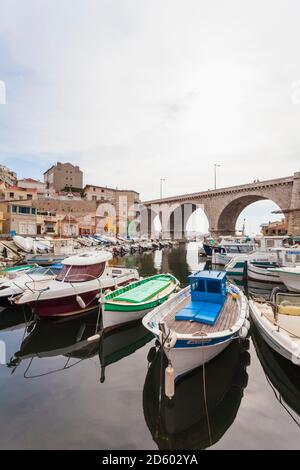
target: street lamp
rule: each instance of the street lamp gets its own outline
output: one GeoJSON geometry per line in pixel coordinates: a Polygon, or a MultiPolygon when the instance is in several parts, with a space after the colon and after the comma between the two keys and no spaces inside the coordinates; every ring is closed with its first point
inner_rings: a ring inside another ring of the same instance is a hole
{"type": "Polygon", "coordinates": [[[162,183],[166,181],[164,178],[161,178],[160,181],[160,199],[162,199],[162,183]]]}
{"type": "Polygon", "coordinates": [[[218,164],[214,164],[214,189],[217,189],[217,167],[219,167],[222,165],[218,164]]]}

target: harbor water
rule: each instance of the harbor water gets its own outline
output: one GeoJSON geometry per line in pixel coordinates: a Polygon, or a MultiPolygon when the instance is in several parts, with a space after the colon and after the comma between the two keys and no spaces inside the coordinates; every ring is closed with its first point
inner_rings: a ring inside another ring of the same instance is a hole
{"type": "MultiPolygon", "coordinates": [[[[224,352],[203,368],[199,368],[178,381],[174,400],[170,402],[160,393],[163,386],[162,369],[164,358],[154,350],[155,341],[140,322],[97,336],[98,312],[53,321],[29,322],[29,313],[21,308],[12,307],[0,308],[0,417],[0,449],[217,449],[300,449],[300,369],[279,356],[264,343],[258,333],[252,328],[250,337],[244,341],[234,341],[224,352]]],[[[185,286],[190,273],[204,267],[206,262],[199,257],[197,242],[113,259],[111,264],[137,268],[142,276],[171,272],[185,286]]]]}

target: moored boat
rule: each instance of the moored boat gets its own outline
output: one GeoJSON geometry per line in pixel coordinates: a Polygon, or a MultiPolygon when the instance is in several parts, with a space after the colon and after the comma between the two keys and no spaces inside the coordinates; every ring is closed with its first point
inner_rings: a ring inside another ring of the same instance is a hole
{"type": "Polygon", "coordinates": [[[78,314],[91,310],[98,307],[98,300],[103,292],[108,289],[114,289],[127,284],[139,278],[138,272],[134,269],[107,267],[105,263],[112,258],[111,252],[103,251],[97,252],[88,252],[66,258],[62,261],[63,267],[56,278],[43,285],[27,283],[27,289],[19,296],[15,300],[16,304],[28,304],[38,317],[49,317],[64,316],[78,314]]]}
{"type": "Polygon", "coordinates": [[[175,291],[179,287],[179,282],[175,277],[170,274],[160,274],[143,279],[133,283],[123,288],[117,290],[105,296],[103,307],[103,328],[110,328],[122,324],[141,319],[147,313],[154,308],[167,300],[175,291]]]}
{"type": "Polygon", "coordinates": [[[249,328],[247,299],[239,288],[226,282],[226,273],[218,271],[202,271],[189,276],[190,285],[163,304],[152,311],[143,318],[143,325],[156,336],[168,357],[174,369],[175,377],[178,377],[211,360],[227,347],[233,339],[246,336],[249,328]]]}
{"type": "Polygon", "coordinates": [[[282,282],[286,287],[289,291],[296,292],[300,292],[300,264],[299,266],[291,267],[284,267],[272,268],[268,269],[269,273],[272,275],[277,275],[279,278],[280,282],[282,282]]]}
{"type": "Polygon", "coordinates": [[[254,298],[249,301],[251,317],[259,332],[268,345],[278,353],[295,364],[300,365],[300,295],[280,292],[276,292],[273,297],[272,301],[268,301],[260,298],[254,298]]]}
{"type": "Polygon", "coordinates": [[[49,281],[56,278],[57,274],[61,269],[61,265],[54,265],[47,268],[36,266],[28,270],[24,270],[17,273],[12,277],[4,277],[0,284],[0,305],[8,305],[14,302],[15,297],[23,293],[27,289],[29,284],[33,288],[43,285],[46,286],[49,281]]]}
{"type": "Polygon", "coordinates": [[[261,282],[265,284],[282,284],[280,277],[275,271],[270,271],[269,268],[276,268],[276,263],[272,262],[263,264],[252,262],[246,262],[244,275],[248,280],[257,282],[261,282]]]}

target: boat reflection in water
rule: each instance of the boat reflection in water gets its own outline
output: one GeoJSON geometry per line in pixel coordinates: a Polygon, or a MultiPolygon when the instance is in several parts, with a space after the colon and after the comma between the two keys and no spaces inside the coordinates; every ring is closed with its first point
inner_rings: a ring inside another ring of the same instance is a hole
{"type": "Polygon", "coordinates": [[[193,371],[176,382],[175,395],[171,402],[164,394],[164,372],[166,364],[161,367],[161,361],[166,361],[164,356],[157,352],[147,374],[143,394],[143,403],[145,420],[154,440],[160,449],[204,449],[216,443],[224,434],[234,421],[240,405],[244,389],[247,385],[248,379],[246,369],[250,362],[250,356],[247,350],[249,346],[249,340],[239,341],[232,342],[223,352],[209,363],[193,371]]]}
{"type": "Polygon", "coordinates": [[[25,373],[25,377],[34,358],[46,358],[60,356],[66,356],[66,364],[58,369],[42,373],[42,375],[71,367],[76,364],[70,362],[70,358],[76,358],[80,361],[93,357],[98,353],[99,341],[99,318],[98,311],[94,311],[77,316],[54,320],[35,320],[27,329],[27,335],[22,342],[19,350],[15,354],[8,365],[10,367],[17,367],[24,359],[31,359],[25,373]]]}
{"type": "Polygon", "coordinates": [[[129,355],[150,341],[154,337],[143,326],[140,322],[133,322],[123,327],[117,328],[110,332],[100,329],[100,325],[98,311],[95,311],[76,316],[63,319],[54,320],[37,320],[31,324],[27,330],[27,335],[22,342],[19,350],[10,361],[8,366],[15,369],[23,360],[30,359],[28,366],[25,372],[25,376],[32,378],[70,368],[82,361],[98,355],[100,360],[101,372],[101,383],[105,378],[105,369],[108,365],[118,361],[124,357],[129,355]],[[67,359],[64,365],[48,371],[43,370],[41,374],[28,374],[34,358],[52,358],[50,357],[63,356],[67,359]],[[70,360],[75,358],[75,362],[70,360]]]}
{"type": "Polygon", "coordinates": [[[105,382],[105,369],[110,365],[121,360],[121,359],[130,355],[153,339],[153,335],[147,330],[144,327],[140,321],[135,321],[111,330],[103,330],[99,347],[99,356],[101,367],[101,383],[105,382]]]}
{"type": "Polygon", "coordinates": [[[11,305],[5,308],[0,308],[0,331],[12,331],[24,327],[24,324],[29,322],[32,318],[32,314],[30,309],[14,306],[16,305],[11,305]]]}
{"type": "MultiPolygon", "coordinates": [[[[290,411],[286,408],[285,404],[300,417],[300,381],[299,366],[294,364],[269,347],[259,333],[256,327],[252,323],[251,328],[251,335],[256,351],[258,357],[265,373],[268,381],[275,394],[276,398],[290,415],[290,411]]],[[[291,415],[293,420],[300,426],[300,419],[296,419],[291,415]]]]}

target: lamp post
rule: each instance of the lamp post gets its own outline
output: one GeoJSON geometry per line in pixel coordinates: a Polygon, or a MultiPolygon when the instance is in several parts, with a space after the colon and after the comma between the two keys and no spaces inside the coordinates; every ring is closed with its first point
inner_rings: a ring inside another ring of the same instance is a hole
{"type": "Polygon", "coordinates": [[[218,164],[215,163],[214,166],[214,189],[217,189],[217,167],[219,167],[222,165],[218,164]]]}
{"type": "Polygon", "coordinates": [[[164,178],[161,178],[160,181],[160,199],[162,199],[162,192],[163,194],[162,189],[162,183],[166,181],[164,178]]]}

